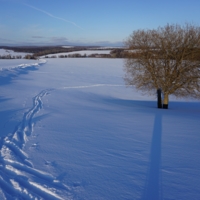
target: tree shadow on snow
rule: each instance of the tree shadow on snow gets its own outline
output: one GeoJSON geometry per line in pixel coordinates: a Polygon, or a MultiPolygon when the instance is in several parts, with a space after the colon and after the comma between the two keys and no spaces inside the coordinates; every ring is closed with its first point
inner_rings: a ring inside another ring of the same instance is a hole
{"type": "Polygon", "coordinates": [[[163,115],[167,114],[167,110],[162,109],[158,109],[156,101],[145,101],[133,100],[111,99],[104,100],[106,101],[110,104],[116,104],[119,106],[128,107],[131,112],[138,112],[146,114],[151,114],[155,115],[154,120],[153,131],[152,135],[150,152],[148,169],[147,172],[147,176],[143,194],[142,195],[141,200],[161,200],[162,198],[162,192],[161,171],[161,160],[162,138],[162,119],[163,115]]]}
{"type": "Polygon", "coordinates": [[[124,110],[124,112],[130,112],[134,115],[138,115],[136,114],[139,113],[149,114],[154,116],[154,123],[152,131],[150,130],[152,134],[150,153],[147,172],[146,180],[143,192],[141,196],[141,200],[163,200],[162,193],[161,161],[162,159],[162,135],[163,131],[162,122],[163,117],[168,116],[168,117],[177,115],[180,118],[188,118],[188,113],[190,113],[189,117],[193,116],[198,117],[200,112],[200,102],[185,102],[171,101],[169,109],[158,109],[156,101],[132,100],[122,99],[105,96],[99,96],[95,97],[95,101],[99,101],[104,103],[113,108],[118,108],[116,109],[124,110]]]}
{"type": "Polygon", "coordinates": [[[162,199],[161,180],[160,174],[161,162],[161,150],[162,126],[162,116],[161,112],[157,112],[155,115],[154,125],[152,138],[151,145],[150,158],[149,169],[147,175],[147,180],[146,182],[144,194],[142,200],[160,200],[162,199]]]}

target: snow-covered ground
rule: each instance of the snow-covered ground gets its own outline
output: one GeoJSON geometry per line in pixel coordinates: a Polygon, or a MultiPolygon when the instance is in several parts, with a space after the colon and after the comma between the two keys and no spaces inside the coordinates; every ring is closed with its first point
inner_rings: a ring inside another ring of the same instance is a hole
{"type": "Polygon", "coordinates": [[[186,100],[180,101],[170,101],[169,110],[157,109],[155,97],[143,96],[137,91],[125,87],[123,79],[123,59],[74,58],[62,59],[57,58],[38,61],[22,60],[0,60],[0,131],[0,148],[1,152],[0,173],[0,199],[42,199],[49,200],[53,199],[98,200],[124,199],[137,200],[200,200],[200,122],[200,102],[186,100]]]}
{"type": "MultiPolygon", "coordinates": [[[[88,56],[92,54],[110,54],[110,50],[82,50],[80,51],[66,52],[62,53],[52,54],[45,55],[49,57],[54,56],[58,57],[62,55],[65,55],[63,56],[68,55],[79,54],[83,56],[84,55],[88,56]]],[[[40,57],[43,58],[45,58],[45,56],[40,57]]]]}
{"type": "Polygon", "coordinates": [[[23,57],[28,54],[32,54],[31,53],[19,52],[15,52],[12,50],[0,49],[0,56],[12,55],[13,56],[22,56],[23,57]]]}

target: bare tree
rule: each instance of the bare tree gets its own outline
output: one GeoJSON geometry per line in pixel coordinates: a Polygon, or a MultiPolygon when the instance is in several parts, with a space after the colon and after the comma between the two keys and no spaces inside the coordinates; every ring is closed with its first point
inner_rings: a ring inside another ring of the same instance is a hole
{"type": "Polygon", "coordinates": [[[194,26],[190,24],[186,24],[182,26],[178,25],[169,25],[169,24],[164,27],[160,27],[152,30],[140,30],[134,31],[126,41],[125,44],[129,49],[128,57],[125,61],[124,70],[125,68],[125,83],[128,85],[135,86],[137,89],[149,92],[154,91],[157,89],[161,88],[164,96],[163,104],[163,108],[168,108],[169,95],[172,94],[178,97],[189,97],[200,98],[200,27],[194,26]]]}

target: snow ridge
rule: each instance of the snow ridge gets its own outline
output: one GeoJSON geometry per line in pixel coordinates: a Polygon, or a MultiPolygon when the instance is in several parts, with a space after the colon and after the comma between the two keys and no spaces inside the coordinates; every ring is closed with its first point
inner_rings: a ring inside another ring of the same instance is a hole
{"type": "Polygon", "coordinates": [[[62,88],[65,89],[78,89],[85,88],[100,87],[105,87],[103,86],[110,87],[124,87],[124,85],[110,84],[93,84],[95,85],[91,85],[79,86],[67,86],[62,88]]]}
{"type": "MultiPolygon", "coordinates": [[[[46,63],[47,61],[44,59],[40,59],[38,63],[28,64],[22,64],[17,66],[17,68],[25,68],[35,66],[39,66],[46,63]]],[[[14,66],[13,68],[15,68],[14,66]]]]}
{"type": "MultiPolygon", "coordinates": [[[[46,60],[42,59],[39,60],[39,61],[35,63],[23,64],[17,65],[13,67],[11,64],[12,67],[6,67],[6,64],[5,66],[0,68],[0,79],[1,85],[3,85],[11,83],[13,80],[13,79],[22,74],[26,74],[30,71],[33,71],[38,69],[38,67],[39,67],[46,63],[46,60]]],[[[30,59],[29,61],[26,62],[30,62],[30,59]]],[[[2,64],[1,66],[3,66],[2,64]]]]}
{"type": "Polygon", "coordinates": [[[0,182],[3,192],[5,199],[22,199],[47,199],[52,200],[63,199],[57,195],[55,191],[60,189],[69,190],[69,188],[63,184],[58,180],[50,174],[39,170],[35,169],[33,165],[30,161],[28,155],[22,150],[27,141],[29,136],[33,133],[34,124],[33,121],[34,116],[41,110],[43,105],[42,98],[49,94],[52,89],[45,89],[33,98],[33,104],[32,108],[25,113],[22,120],[18,125],[16,129],[13,133],[6,137],[1,139],[0,144],[0,182]],[[12,194],[12,197],[9,195],[12,194]],[[40,184],[43,183],[43,185],[40,184]]]}
{"type": "Polygon", "coordinates": [[[47,61],[44,59],[40,59],[38,60],[39,62],[28,64],[22,64],[12,67],[8,68],[4,67],[0,69],[1,72],[8,71],[13,72],[13,70],[21,69],[33,67],[37,67],[42,65],[46,63],[47,61]]]}

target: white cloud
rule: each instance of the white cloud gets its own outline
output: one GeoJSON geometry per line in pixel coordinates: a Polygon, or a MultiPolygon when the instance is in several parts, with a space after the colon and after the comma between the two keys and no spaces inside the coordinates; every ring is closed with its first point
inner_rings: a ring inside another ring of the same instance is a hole
{"type": "Polygon", "coordinates": [[[65,37],[52,37],[51,40],[52,42],[57,43],[64,43],[68,42],[68,39],[65,37]]]}
{"type": "Polygon", "coordinates": [[[46,37],[51,34],[55,32],[54,31],[53,29],[47,29],[44,27],[40,25],[36,24],[33,24],[26,26],[20,29],[19,31],[22,36],[23,34],[25,38],[28,38],[34,36],[46,37]]]}
{"type": "Polygon", "coordinates": [[[44,37],[43,36],[39,36],[35,35],[36,36],[32,36],[32,38],[39,39],[43,39],[44,37]]]}

